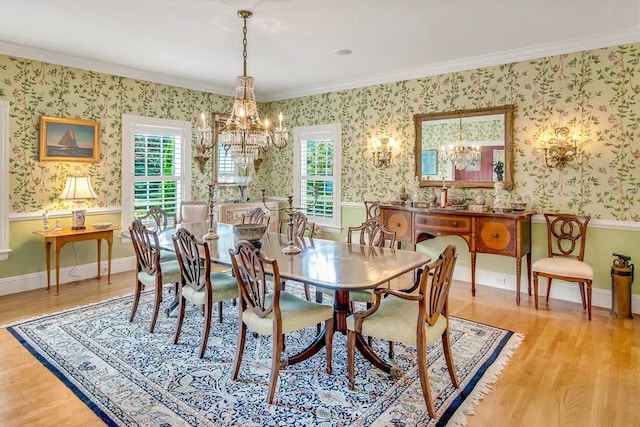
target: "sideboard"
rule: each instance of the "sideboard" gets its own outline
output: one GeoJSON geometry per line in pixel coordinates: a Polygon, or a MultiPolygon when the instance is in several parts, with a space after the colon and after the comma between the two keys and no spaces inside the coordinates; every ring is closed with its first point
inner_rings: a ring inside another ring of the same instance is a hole
{"type": "Polygon", "coordinates": [[[268,229],[269,232],[278,232],[279,222],[279,213],[278,208],[280,204],[276,201],[265,201],[268,210],[265,206],[262,201],[258,202],[228,203],[215,204],[214,212],[214,221],[218,222],[218,221],[230,224],[237,224],[242,222],[242,215],[246,214],[250,211],[258,207],[265,211],[267,216],[271,217],[268,229]]]}
{"type": "Polygon", "coordinates": [[[475,296],[476,253],[502,255],[516,258],[516,303],[520,305],[521,263],[523,255],[527,256],[527,269],[528,291],[531,295],[531,218],[535,212],[494,213],[436,208],[417,208],[393,205],[381,204],[380,208],[381,218],[386,227],[396,232],[396,240],[412,244],[414,249],[416,244],[438,236],[458,236],[465,240],[468,246],[471,258],[471,294],[475,296]]]}

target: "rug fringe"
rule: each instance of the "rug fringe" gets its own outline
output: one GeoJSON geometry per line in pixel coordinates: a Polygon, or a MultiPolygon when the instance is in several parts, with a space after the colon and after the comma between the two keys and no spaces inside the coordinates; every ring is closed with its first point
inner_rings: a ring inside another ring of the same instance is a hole
{"type": "Polygon", "coordinates": [[[447,422],[447,426],[460,427],[466,426],[468,422],[467,415],[471,415],[475,413],[475,408],[480,402],[492,389],[501,373],[507,365],[511,357],[515,351],[521,344],[525,336],[521,333],[513,333],[509,340],[502,350],[499,356],[491,366],[486,371],[471,393],[447,422]]]}

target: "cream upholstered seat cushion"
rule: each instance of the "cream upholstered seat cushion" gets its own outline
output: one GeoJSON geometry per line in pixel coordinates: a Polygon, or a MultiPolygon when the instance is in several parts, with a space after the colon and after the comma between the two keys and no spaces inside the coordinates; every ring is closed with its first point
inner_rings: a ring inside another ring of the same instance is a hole
{"type": "MultiPolygon", "coordinates": [[[[221,273],[213,273],[209,275],[212,287],[212,302],[217,302],[235,298],[239,296],[238,286],[235,278],[229,274],[221,273]]],[[[182,296],[188,301],[197,305],[204,305],[206,300],[206,292],[204,286],[201,290],[197,290],[190,286],[187,285],[182,287],[182,296]]]]}
{"type": "MultiPolygon", "coordinates": [[[[370,316],[364,319],[362,325],[362,335],[374,337],[389,341],[400,342],[406,344],[415,344],[417,339],[416,332],[419,306],[415,301],[406,300],[390,295],[381,301],[380,306],[377,311],[370,316]]],[[[431,343],[440,338],[446,329],[447,321],[445,315],[440,315],[433,326],[425,322],[425,326],[427,337],[427,343],[431,343]]],[[[355,330],[354,319],[352,314],[347,319],[347,329],[351,330],[355,330]]]]}
{"type": "MultiPolygon", "coordinates": [[[[325,321],[333,317],[333,307],[321,304],[303,299],[284,291],[280,291],[280,306],[282,321],[282,333],[286,333],[306,328],[325,321]]],[[[247,308],[243,313],[243,321],[250,329],[262,335],[273,335],[273,312],[262,318],[257,315],[251,308],[247,308]]],[[[267,295],[265,299],[265,306],[270,306],[272,299],[272,295],[267,295]]]]}
{"type": "Polygon", "coordinates": [[[564,257],[550,257],[537,260],[532,267],[533,272],[547,273],[553,275],[592,280],[593,276],[593,270],[591,266],[584,262],[575,259],[564,257]]]}
{"type": "MultiPolygon", "coordinates": [[[[160,262],[160,266],[162,273],[162,278],[163,284],[173,284],[179,282],[181,275],[179,266],[177,261],[172,261],[160,262]]],[[[146,286],[154,287],[156,282],[155,274],[149,274],[144,271],[140,271],[138,274],[138,280],[146,286]]]]}
{"type": "MultiPolygon", "coordinates": [[[[357,302],[371,303],[375,302],[375,296],[372,289],[364,289],[362,290],[355,290],[349,291],[349,297],[350,301],[357,302]]],[[[324,294],[334,296],[335,291],[325,288],[317,287],[316,289],[324,294]]]]}

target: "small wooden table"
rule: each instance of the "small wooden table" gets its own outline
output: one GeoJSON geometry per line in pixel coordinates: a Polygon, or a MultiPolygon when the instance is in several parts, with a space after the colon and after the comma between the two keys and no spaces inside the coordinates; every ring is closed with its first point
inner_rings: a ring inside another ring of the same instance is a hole
{"type": "Polygon", "coordinates": [[[97,229],[89,224],[86,229],[78,230],[67,228],[57,231],[34,231],[35,234],[45,237],[46,249],[47,279],[47,289],[50,289],[50,264],[51,246],[54,246],[56,261],[55,269],[56,271],[56,296],[59,292],[60,251],[65,244],[80,241],[97,240],[97,267],[98,269],[97,278],[101,278],[100,270],[101,256],[101,239],[107,240],[108,246],[108,263],[107,274],[108,284],[110,282],[113,235],[114,230],[120,229],[120,227],[114,226],[102,229],[97,229]]]}

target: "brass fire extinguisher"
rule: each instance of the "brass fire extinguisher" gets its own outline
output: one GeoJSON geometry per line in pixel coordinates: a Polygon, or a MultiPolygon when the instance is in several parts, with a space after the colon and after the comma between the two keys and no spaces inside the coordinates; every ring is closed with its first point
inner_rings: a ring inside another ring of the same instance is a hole
{"type": "Polygon", "coordinates": [[[614,253],[612,254],[618,258],[613,261],[611,269],[612,285],[612,306],[611,315],[617,318],[626,319],[632,319],[631,292],[631,287],[634,277],[634,265],[629,263],[631,257],[614,253]]]}

